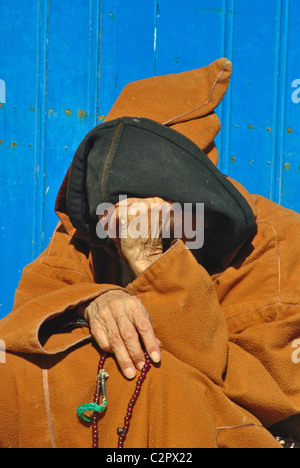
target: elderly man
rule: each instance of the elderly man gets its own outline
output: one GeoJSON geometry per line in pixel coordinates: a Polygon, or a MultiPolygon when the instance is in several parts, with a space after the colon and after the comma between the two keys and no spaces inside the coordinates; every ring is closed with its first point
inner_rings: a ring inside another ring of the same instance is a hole
{"type": "Polygon", "coordinates": [[[273,434],[299,438],[300,387],[299,358],[300,252],[299,248],[300,216],[259,196],[252,196],[236,182],[227,178],[216,169],[217,153],[213,140],[220,127],[214,109],[223,97],[229,84],[231,65],[226,59],[220,59],[204,69],[134,82],[124,89],[104,123],[91,131],[80,145],[58,195],[56,209],[60,221],[45,252],[25,269],[16,295],[14,309],[0,324],[0,337],[6,345],[6,364],[0,365],[0,447],[169,447],[282,447],[273,434]],[[203,230],[204,244],[195,242],[203,230]],[[204,219],[196,209],[204,205],[204,219]],[[152,217],[154,209],[160,214],[152,217]]]}

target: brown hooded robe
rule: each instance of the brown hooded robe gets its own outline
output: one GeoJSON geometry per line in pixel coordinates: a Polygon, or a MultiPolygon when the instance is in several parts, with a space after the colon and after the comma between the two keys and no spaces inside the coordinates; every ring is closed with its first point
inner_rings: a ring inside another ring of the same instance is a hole
{"type": "MultiPolygon", "coordinates": [[[[140,298],[149,312],[156,334],[163,346],[161,364],[151,367],[135,407],[124,447],[181,448],[201,447],[254,448],[280,448],[279,444],[267,428],[284,420],[291,434],[299,438],[300,386],[299,340],[300,334],[300,216],[259,196],[252,196],[235,181],[230,181],[246,198],[256,218],[257,233],[241,246],[239,250],[221,261],[217,271],[209,274],[180,240],[149,268],[125,288],[119,286],[116,263],[100,248],[93,246],[74,229],[70,222],[65,202],[68,173],[58,195],[56,208],[60,221],[46,250],[31,264],[25,267],[15,298],[14,310],[0,322],[0,338],[6,349],[5,362],[0,364],[0,447],[59,447],[63,448],[92,447],[91,425],[80,422],[76,414],[76,407],[93,400],[100,352],[91,337],[87,326],[49,334],[47,326],[56,320],[74,314],[77,306],[110,289],[121,289],[140,298]]],[[[219,130],[219,121],[214,110],[223,98],[230,80],[231,64],[224,58],[207,67],[180,74],[153,78],[132,83],[125,88],[107,118],[111,120],[124,115],[146,117],[167,125],[184,134],[200,146],[216,165],[217,153],[213,140],[219,130]]],[[[117,428],[122,424],[137,381],[126,381],[112,356],[106,361],[108,408],[98,422],[99,446],[105,448],[117,447],[117,428]]]]}

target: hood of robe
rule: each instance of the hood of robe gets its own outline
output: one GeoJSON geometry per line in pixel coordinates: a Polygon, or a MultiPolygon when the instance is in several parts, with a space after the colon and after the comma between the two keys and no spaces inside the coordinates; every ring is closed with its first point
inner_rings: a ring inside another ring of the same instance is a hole
{"type": "Polygon", "coordinates": [[[156,196],[183,205],[200,203],[204,204],[205,214],[214,223],[203,245],[205,259],[209,259],[209,263],[216,264],[245,241],[253,231],[255,226],[255,218],[252,210],[246,200],[227,178],[221,173],[202,150],[184,135],[149,119],[134,117],[124,117],[100,125],[90,132],[79,147],[72,162],[69,176],[66,202],[69,216],[72,224],[78,231],[87,233],[91,238],[95,237],[98,220],[96,213],[98,206],[103,203],[117,204],[120,196],[143,198],[156,196]]]}
{"type": "Polygon", "coordinates": [[[104,245],[105,241],[97,238],[96,227],[98,221],[96,210],[101,203],[117,203],[120,196],[143,198],[156,196],[183,205],[187,203],[204,203],[205,216],[213,220],[213,230],[206,232],[201,257],[206,259],[206,263],[216,266],[238,249],[254,232],[256,227],[255,216],[249,194],[241,187],[223,175],[216,167],[218,155],[213,141],[221,126],[214,109],[221,101],[228,87],[231,74],[231,63],[226,59],[220,59],[207,67],[182,73],[151,78],[131,83],[125,87],[103,124],[99,125],[88,133],[78,148],[57,198],[56,211],[69,233],[88,237],[91,242],[104,245]]]}

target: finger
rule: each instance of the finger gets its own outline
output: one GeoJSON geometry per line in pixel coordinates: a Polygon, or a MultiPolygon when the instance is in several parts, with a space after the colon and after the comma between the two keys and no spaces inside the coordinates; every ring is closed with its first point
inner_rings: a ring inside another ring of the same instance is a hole
{"type": "Polygon", "coordinates": [[[113,353],[125,377],[130,378],[134,378],[136,374],[136,369],[128,353],[122,338],[117,324],[115,319],[111,314],[109,307],[103,307],[101,311],[101,317],[97,314],[93,316],[93,318],[90,322],[91,333],[99,346],[103,351],[113,353]]]}
{"type": "Polygon", "coordinates": [[[106,231],[108,236],[112,239],[116,239],[118,236],[118,222],[117,213],[114,207],[113,208],[113,209],[109,211],[108,215],[108,219],[106,231]]]}
{"type": "Polygon", "coordinates": [[[125,316],[121,316],[118,323],[120,334],[126,347],[127,351],[135,366],[141,371],[145,364],[145,358],[144,353],[142,348],[137,330],[131,320],[125,316]]]}
{"type": "Polygon", "coordinates": [[[107,334],[107,328],[104,320],[100,317],[99,313],[99,309],[97,301],[93,301],[88,306],[85,311],[85,317],[89,323],[91,334],[97,343],[100,348],[101,349],[106,352],[111,352],[110,346],[107,334]]]}
{"type": "Polygon", "coordinates": [[[159,341],[156,337],[152,326],[150,321],[148,317],[145,313],[138,313],[140,314],[135,314],[134,319],[134,324],[138,332],[141,337],[146,349],[146,350],[153,362],[158,363],[161,359],[161,353],[160,348],[159,341]]]}
{"type": "Polygon", "coordinates": [[[108,353],[112,352],[112,351],[108,337],[105,329],[101,327],[94,327],[90,326],[91,332],[92,335],[101,350],[108,353]]]}
{"type": "Polygon", "coordinates": [[[128,203],[126,198],[125,200],[121,200],[115,207],[114,218],[114,222],[117,226],[117,229],[115,239],[119,240],[123,238],[127,238],[128,218],[128,203]]]}
{"type": "Polygon", "coordinates": [[[136,369],[121,335],[118,327],[115,321],[112,321],[108,326],[108,337],[111,350],[112,350],[124,376],[129,379],[133,379],[136,375],[136,369]]]}

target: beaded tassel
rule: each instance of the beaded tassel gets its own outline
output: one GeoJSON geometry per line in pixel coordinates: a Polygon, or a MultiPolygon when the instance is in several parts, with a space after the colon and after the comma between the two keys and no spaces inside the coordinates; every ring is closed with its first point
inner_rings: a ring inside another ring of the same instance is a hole
{"type": "Polygon", "coordinates": [[[95,414],[105,412],[107,406],[106,391],[105,380],[108,375],[103,368],[104,363],[107,355],[103,355],[100,360],[98,368],[97,384],[94,399],[94,403],[90,403],[82,405],[77,408],[77,416],[85,422],[91,422],[94,418],[95,414]],[[94,415],[91,417],[85,414],[85,413],[93,411],[94,415]],[[102,393],[102,403],[103,404],[99,405],[99,400],[101,391],[102,393]]]}
{"type": "MultiPolygon", "coordinates": [[[[100,359],[98,367],[97,385],[96,388],[94,397],[94,401],[97,405],[99,402],[100,392],[101,382],[103,386],[103,376],[105,382],[105,376],[102,374],[106,374],[103,368],[107,355],[103,354],[100,359]],[[101,380],[101,373],[102,375],[102,383],[101,380]]],[[[93,448],[98,448],[98,416],[97,412],[94,412],[93,417],[93,448]]],[[[106,392],[105,385],[104,383],[104,388],[102,389],[102,393],[104,389],[104,393],[101,394],[105,399],[106,401],[106,392]]]]}
{"type": "MultiPolygon", "coordinates": [[[[107,355],[103,354],[100,359],[98,366],[97,384],[94,396],[94,403],[80,406],[77,410],[78,416],[84,421],[93,423],[92,447],[97,449],[99,444],[98,427],[98,414],[104,412],[107,406],[106,393],[105,379],[108,375],[103,368],[107,355]],[[87,411],[93,411],[92,417],[89,417],[84,414],[87,411]],[[99,399],[102,392],[102,403],[99,407],[99,399]]],[[[148,354],[144,351],[145,357],[145,364],[137,381],[134,393],[128,405],[126,415],[124,419],[124,426],[117,429],[118,439],[118,448],[124,448],[124,444],[129,428],[134,406],[140,394],[143,383],[151,366],[151,360],[148,354]]]]}

